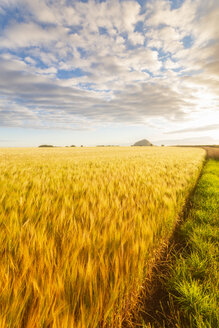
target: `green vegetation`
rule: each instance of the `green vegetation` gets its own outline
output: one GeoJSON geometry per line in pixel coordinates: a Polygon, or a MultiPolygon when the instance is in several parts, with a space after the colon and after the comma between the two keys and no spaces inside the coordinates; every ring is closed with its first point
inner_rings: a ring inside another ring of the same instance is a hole
{"type": "Polygon", "coordinates": [[[36,327],[69,328],[121,327],[124,320],[129,321],[129,315],[136,306],[148,268],[147,264],[159,245],[169,238],[188,195],[193,188],[201,170],[205,154],[203,149],[191,149],[160,147],[151,147],[57,148],[0,149],[0,328],[31,328],[36,327]]]}
{"type": "Polygon", "coordinates": [[[218,260],[219,240],[219,162],[215,160],[209,160],[205,167],[201,178],[198,183],[193,200],[193,205],[190,211],[189,216],[185,223],[181,226],[180,233],[181,241],[186,244],[181,255],[177,254],[176,259],[173,263],[171,270],[170,276],[167,281],[167,288],[179,310],[180,315],[174,317],[174,326],[177,327],[208,328],[219,327],[219,314],[218,310],[219,292],[219,264],[218,260]]]}

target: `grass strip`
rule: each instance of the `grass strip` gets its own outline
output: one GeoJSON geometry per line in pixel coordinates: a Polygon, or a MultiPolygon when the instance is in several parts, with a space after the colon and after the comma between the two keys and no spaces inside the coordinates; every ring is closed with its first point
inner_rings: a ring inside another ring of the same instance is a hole
{"type": "Polygon", "coordinates": [[[219,161],[213,160],[209,160],[204,168],[202,176],[199,181],[193,199],[193,204],[186,222],[182,224],[179,234],[182,242],[186,245],[181,253],[177,254],[174,262],[171,266],[170,275],[166,282],[167,289],[170,294],[170,298],[172,301],[172,318],[168,318],[169,325],[177,327],[204,327],[208,328],[213,327],[219,327],[219,315],[217,306],[219,299],[219,287],[218,289],[219,276],[218,258],[219,240],[219,161]]]}

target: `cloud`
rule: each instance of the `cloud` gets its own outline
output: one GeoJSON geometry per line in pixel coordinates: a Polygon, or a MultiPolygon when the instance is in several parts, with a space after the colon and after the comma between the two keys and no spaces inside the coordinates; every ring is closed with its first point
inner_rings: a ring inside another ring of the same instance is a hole
{"type": "Polygon", "coordinates": [[[162,48],[164,52],[168,52],[175,53],[180,50],[183,49],[183,44],[182,39],[185,33],[181,33],[183,32],[171,26],[166,26],[166,25],[163,27],[158,29],[154,27],[151,27],[149,31],[146,34],[149,40],[148,41],[148,46],[158,48],[158,49],[162,48]]]}
{"type": "Polygon", "coordinates": [[[3,36],[0,40],[0,47],[12,49],[17,48],[21,48],[37,46],[48,46],[52,42],[56,42],[57,38],[62,38],[67,33],[67,29],[62,27],[49,27],[45,29],[38,25],[34,23],[30,22],[31,23],[17,23],[12,25],[8,27],[3,36]]]}
{"type": "Polygon", "coordinates": [[[6,15],[4,27],[0,28],[0,126],[20,126],[24,127],[82,129],[111,123],[140,124],[155,118],[162,118],[167,122],[189,122],[196,114],[202,116],[211,113],[213,119],[219,104],[218,88],[219,80],[219,45],[217,27],[219,11],[218,0],[186,0],[176,9],[171,8],[171,2],[164,0],[148,1],[143,9],[137,1],[122,1],[116,0],[99,2],[95,1],[83,2],[79,1],[13,0],[2,0],[0,6],[0,15],[6,15]]]}
{"type": "Polygon", "coordinates": [[[125,90],[117,94],[108,95],[108,92],[91,91],[65,86],[59,81],[50,79],[46,76],[30,74],[28,67],[15,60],[13,61],[2,60],[0,64],[1,75],[0,78],[0,90],[4,98],[0,103],[1,126],[21,126],[50,127],[82,128],[87,124],[91,126],[105,122],[141,123],[145,118],[150,117],[162,116],[172,120],[183,118],[185,114],[183,110],[186,101],[180,98],[179,94],[169,87],[162,84],[149,84],[142,82],[132,85],[126,86],[125,90]]]}
{"type": "Polygon", "coordinates": [[[179,130],[171,131],[164,133],[167,134],[172,134],[188,132],[204,131],[215,130],[219,130],[219,124],[210,124],[212,125],[198,126],[200,127],[187,128],[179,130]]]}
{"type": "Polygon", "coordinates": [[[143,45],[145,40],[145,38],[143,34],[138,32],[132,32],[134,33],[130,33],[129,36],[129,42],[130,40],[132,44],[135,45],[143,45]]]}
{"type": "Polygon", "coordinates": [[[188,138],[178,139],[174,139],[164,140],[166,139],[156,141],[153,143],[159,145],[163,144],[167,146],[181,145],[181,146],[185,145],[189,146],[196,145],[207,145],[218,144],[218,142],[219,140],[215,140],[215,139],[208,136],[205,136],[201,137],[188,138]]]}

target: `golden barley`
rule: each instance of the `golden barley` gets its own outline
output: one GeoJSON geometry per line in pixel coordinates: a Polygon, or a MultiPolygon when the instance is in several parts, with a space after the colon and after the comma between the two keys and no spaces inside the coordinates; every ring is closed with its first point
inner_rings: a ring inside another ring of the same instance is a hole
{"type": "Polygon", "coordinates": [[[147,270],[147,260],[151,253],[161,242],[169,236],[187,196],[196,181],[204,159],[205,152],[201,149],[151,147],[113,148],[103,148],[0,149],[0,296],[0,324],[1,328],[14,327],[93,328],[103,326],[120,327],[125,316],[132,307],[141,286],[147,270]]]}

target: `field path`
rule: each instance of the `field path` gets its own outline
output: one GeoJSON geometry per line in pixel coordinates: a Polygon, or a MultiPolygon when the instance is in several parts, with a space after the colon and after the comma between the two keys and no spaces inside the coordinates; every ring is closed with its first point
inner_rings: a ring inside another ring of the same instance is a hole
{"type": "MultiPolygon", "coordinates": [[[[145,298],[142,302],[142,308],[140,314],[141,315],[137,314],[137,320],[134,319],[134,327],[138,326],[142,326],[142,320],[143,322],[143,328],[149,328],[151,327],[156,328],[161,328],[164,322],[165,325],[166,317],[171,315],[171,310],[169,302],[169,293],[164,283],[167,276],[169,274],[170,266],[173,262],[172,254],[176,252],[181,253],[185,246],[185,242],[180,236],[180,231],[181,227],[185,221],[188,216],[189,212],[192,207],[192,199],[195,192],[195,187],[190,194],[186,203],[183,209],[179,220],[176,226],[168,243],[161,248],[160,253],[158,253],[157,258],[156,265],[153,266],[152,271],[146,282],[145,291],[145,298]],[[141,324],[138,322],[140,317],[141,324]]],[[[175,328],[174,324],[172,327],[168,325],[168,328],[175,328]]]]}
{"type": "Polygon", "coordinates": [[[217,270],[218,264],[217,260],[219,236],[218,218],[219,218],[218,196],[219,188],[219,162],[217,161],[219,153],[219,148],[213,149],[209,147],[206,151],[208,159],[202,171],[196,187],[191,194],[185,206],[180,220],[167,246],[163,249],[155,267],[153,269],[149,285],[146,292],[147,297],[145,298],[140,316],[140,322],[135,322],[134,326],[150,327],[157,328],[166,327],[170,328],[174,327],[183,328],[187,327],[191,328],[196,327],[216,327],[219,323],[219,318],[217,312],[217,301],[218,275],[217,270]]]}

